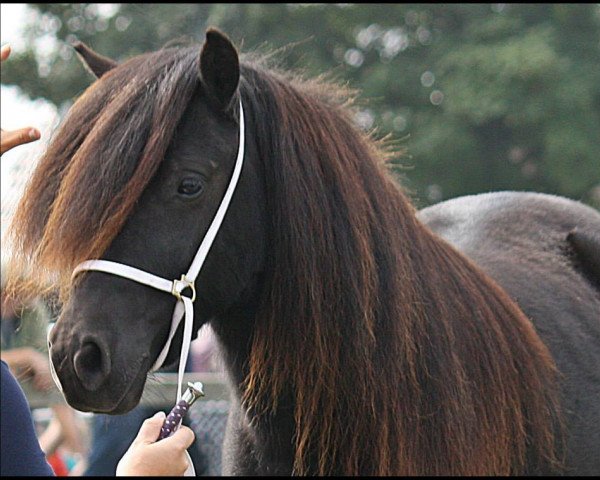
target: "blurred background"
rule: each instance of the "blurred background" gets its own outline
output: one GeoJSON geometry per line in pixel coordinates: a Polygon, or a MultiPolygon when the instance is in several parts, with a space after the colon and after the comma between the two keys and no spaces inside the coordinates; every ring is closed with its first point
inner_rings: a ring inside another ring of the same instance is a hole
{"type": "MultiPolygon", "coordinates": [[[[406,153],[394,165],[415,203],[421,207],[460,195],[506,189],[538,191],[566,196],[600,208],[600,4],[87,4],[2,4],[2,43],[10,42],[14,51],[2,70],[2,127],[33,125],[51,128],[92,80],[68,43],[77,37],[102,54],[118,60],[159,48],[172,39],[184,36],[203,41],[206,26],[213,25],[223,30],[243,51],[279,51],[280,65],[312,75],[327,73],[361,91],[361,108],[355,119],[365,129],[376,129],[379,136],[389,134],[406,153]],[[26,103],[35,102],[39,113],[23,118],[26,103]]],[[[27,162],[3,162],[3,185],[12,191],[24,176],[27,162]]]]}

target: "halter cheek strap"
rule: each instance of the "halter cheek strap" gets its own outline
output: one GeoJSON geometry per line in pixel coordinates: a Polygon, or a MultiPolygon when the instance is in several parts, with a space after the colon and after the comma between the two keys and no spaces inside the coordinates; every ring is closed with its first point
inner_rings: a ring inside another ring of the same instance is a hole
{"type": "MultiPolygon", "coordinates": [[[[82,271],[90,270],[99,271],[120,276],[171,294],[178,299],[173,314],[169,334],[166,342],[150,371],[155,371],[161,367],[168,353],[173,338],[182,318],[185,318],[183,338],[178,373],[178,385],[177,402],[181,400],[183,375],[190,347],[194,315],[193,305],[196,295],[194,283],[200,271],[223,220],[238,182],[244,160],[245,128],[243,108],[240,99],[239,108],[239,143],[237,156],[231,180],[213,220],[195,256],[187,273],[179,279],[169,280],[157,276],[136,268],[115,262],[104,260],[90,260],[82,262],[73,270],[72,279],[82,271]],[[191,296],[183,295],[188,288],[191,292],[191,296]]],[[[57,378],[51,361],[53,376],[59,388],[61,388],[57,378]]]]}

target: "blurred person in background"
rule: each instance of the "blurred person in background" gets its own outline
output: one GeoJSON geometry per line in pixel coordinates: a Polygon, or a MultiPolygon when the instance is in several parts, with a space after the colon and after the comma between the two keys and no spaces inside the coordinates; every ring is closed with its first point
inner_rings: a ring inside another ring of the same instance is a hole
{"type": "MultiPolygon", "coordinates": [[[[7,279],[5,269],[2,268],[0,357],[6,364],[19,382],[30,381],[33,388],[41,393],[48,393],[55,387],[51,376],[47,351],[46,334],[50,319],[49,310],[39,298],[21,299],[8,295],[5,288],[7,279]]],[[[77,416],[76,412],[63,401],[59,403],[51,405],[52,416],[47,427],[39,433],[38,439],[42,450],[56,474],[65,474],[72,471],[76,474],[81,473],[87,453],[87,432],[85,421],[77,416]]]]}

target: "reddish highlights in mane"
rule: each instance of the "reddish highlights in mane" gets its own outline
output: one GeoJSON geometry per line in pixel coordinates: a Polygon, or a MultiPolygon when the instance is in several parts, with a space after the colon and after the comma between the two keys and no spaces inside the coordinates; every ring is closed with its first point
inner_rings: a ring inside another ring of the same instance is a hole
{"type": "Polygon", "coordinates": [[[560,423],[553,361],[528,320],[503,290],[465,257],[418,222],[413,207],[384,168],[385,154],[372,139],[354,126],[346,106],[344,92],[327,83],[301,81],[257,68],[244,71],[248,87],[261,95],[247,94],[248,111],[253,112],[260,158],[264,159],[273,244],[269,246],[268,279],[255,327],[246,386],[245,405],[253,415],[267,418],[280,408],[280,398],[292,398],[295,406],[295,475],[504,475],[522,472],[526,465],[556,465],[554,422],[560,423]]]}
{"type": "Polygon", "coordinates": [[[16,262],[21,271],[26,265],[35,264],[39,280],[44,281],[43,271],[61,280],[67,288],[74,267],[82,261],[100,256],[118,233],[163,159],[177,124],[199,82],[198,75],[198,49],[171,49],[136,57],[106,74],[91,86],[74,105],[37,167],[25,191],[11,226],[10,236],[16,247],[16,262]]]}

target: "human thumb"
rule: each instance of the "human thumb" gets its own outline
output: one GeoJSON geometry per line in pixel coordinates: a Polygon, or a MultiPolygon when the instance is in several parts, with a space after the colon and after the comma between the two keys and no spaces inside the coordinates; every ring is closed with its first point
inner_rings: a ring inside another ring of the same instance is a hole
{"type": "Polygon", "coordinates": [[[141,443],[150,444],[155,442],[158,438],[163,424],[166,417],[166,413],[159,411],[152,417],[145,420],[142,425],[135,440],[136,441],[141,443]]]}

